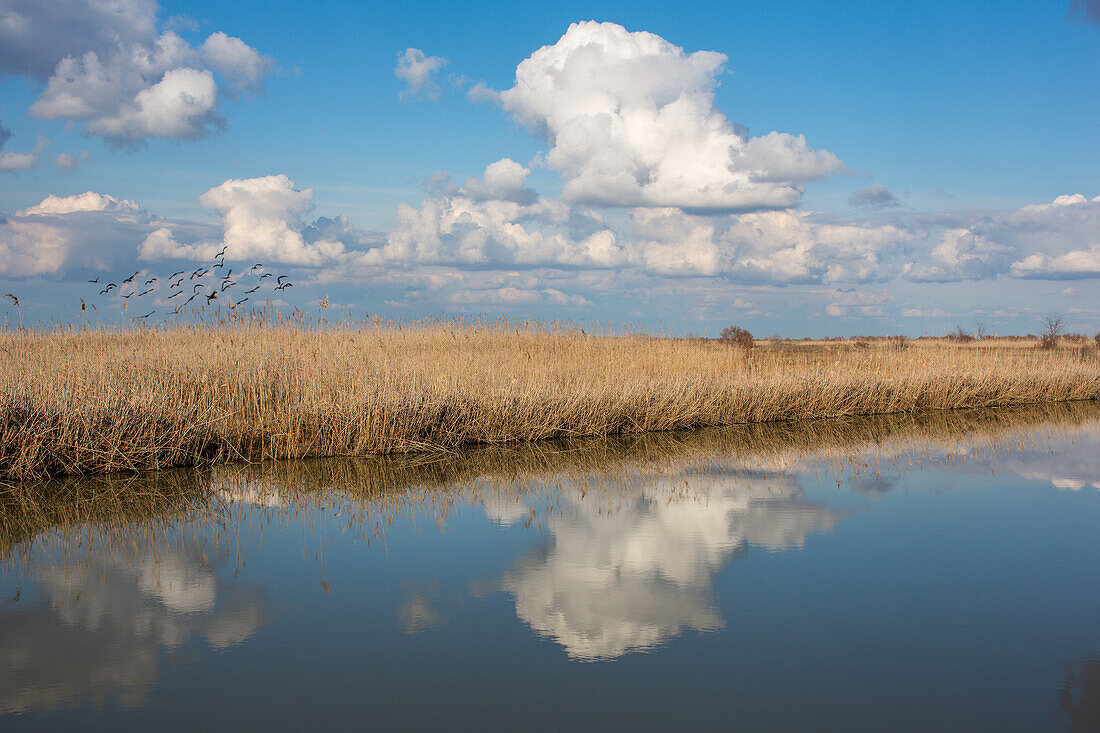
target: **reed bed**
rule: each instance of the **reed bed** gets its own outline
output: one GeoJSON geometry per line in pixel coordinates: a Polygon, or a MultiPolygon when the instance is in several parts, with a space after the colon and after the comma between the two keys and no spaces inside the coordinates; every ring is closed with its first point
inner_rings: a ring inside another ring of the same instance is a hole
{"type": "Polygon", "coordinates": [[[740,348],[714,341],[592,334],[568,327],[505,323],[367,323],[315,325],[245,321],[126,331],[95,330],[11,331],[0,333],[0,477],[12,480],[269,459],[399,453],[521,441],[659,431],[709,426],[1099,399],[1100,363],[1093,352],[1008,345],[999,348],[935,341],[829,344],[740,348]]]}

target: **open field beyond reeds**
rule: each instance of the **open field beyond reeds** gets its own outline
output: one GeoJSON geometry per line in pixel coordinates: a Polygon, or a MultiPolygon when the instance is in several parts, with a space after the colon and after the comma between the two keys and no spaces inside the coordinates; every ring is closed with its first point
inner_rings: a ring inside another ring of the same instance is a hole
{"type": "Polygon", "coordinates": [[[0,333],[0,476],[12,480],[246,460],[319,456],[341,456],[455,448],[462,445],[677,429],[717,425],[1100,399],[1100,362],[1095,345],[1038,349],[1033,342],[988,340],[964,345],[942,340],[769,344],[746,349],[715,341],[586,334],[578,330],[499,324],[363,324],[336,327],[227,324],[125,332],[99,330],[0,333]]]}

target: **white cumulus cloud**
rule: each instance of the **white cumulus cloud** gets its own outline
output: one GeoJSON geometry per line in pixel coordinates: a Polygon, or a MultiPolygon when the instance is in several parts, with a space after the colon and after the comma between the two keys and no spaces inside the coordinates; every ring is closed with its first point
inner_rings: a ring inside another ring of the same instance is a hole
{"type": "Polygon", "coordinates": [[[688,53],[653,33],[631,32],[613,23],[586,22],[573,24],[557,43],[539,49],[517,67],[514,87],[498,93],[502,106],[515,120],[544,136],[549,146],[545,164],[563,175],[565,201],[595,205],[675,207],[706,210],[743,210],[790,207],[801,197],[804,182],[832,175],[844,167],[831,152],[811,150],[803,137],[775,132],[754,139],[716,108],[713,91],[727,57],[711,51],[688,53]]]}
{"type": "Polygon", "coordinates": [[[313,210],[313,190],[298,190],[287,176],[281,174],[249,179],[230,179],[204,193],[199,199],[201,205],[222,215],[222,239],[179,244],[170,228],[162,228],[151,232],[142,245],[141,256],[146,259],[178,258],[183,259],[207,259],[224,247],[228,260],[244,260],[255,259],[269,262],[314,266],[338,260],[345,254],[345,246],[340,240],[322,237],[307,238],[306,233],[310,230],[301,218],[313,210]]]}
{"type": "Polygon", "coordinates": [[[399,209],[400,225],[388,235],[385,247],[369,255],[366,261],[412,264],[445,264],[475,267],[557,266],[602,268],[623,266],[629,262],[628,252],[619,245],[616,235],[596,212],[571,207],[559,201],[539,198],[524,183],[529,171],[509,158],[488,165],[482,178],[470,178],[462,189],[444,187],[441,195],[425,199],[418,208],[402,205],[399,209]]]}
{"type": "Polygon", "coordinates": [[[1023,255],[1029,249],[1037,250],[1012,263],[1010,271],[1014,277],[1045,279],[1071,279],[1100,277],[1100,195],[1090,200],[1080,194],[1059,196],[1052,203],[1028,206],[1009,216],[1005,223],[1013,229],[1013,238],[1031,246],[1018,248],[1023,255]]]}
{"type": "Polygon", "coordinates": [[[226,126],[218,111],[219,93],[258,89],[272,62],[240,39],[215,31],[197,48],[172,31],[157,33],[157,4],[141,0],[10,0],[0,18],[0,73],[17,74],[46,84],[30,112],[41,119],[81,120],[90,134],[98,135],[115,145],[135,145],[149,138],[196,139],[219,131],[226,126]]]}
{"type": "Polygon", "coordinates": [[[1049,203],[1029,205],[1015,210],[952,214],[949,226],[938,232],[934,225],[925,228],[936,243],[905,269],[905,276],[914,281],[947,281],[972,280],[1009,275],[1018,278],[1054,280],[1100,278],[1100,196],[1090,199],[1080,194],[1059,196],[1049,203]]]}
{"type": "Polygon", "coordinates": [[[906,265],[904,271],[908,279],[919,282],[943,282],[963,280],[976,280],[991,277],[1003,272],[1011,257],[1009,248],[990,240],[987,236],[965,229],[948,229],[942,233],[939,241],[920,262],[906,265]]]}
{"type": "Polygon", "coordinates": [[[463,188],[466,195],[473,200],[500,200],[523,204],[533,203],[538,197],[534,190],[526,187],[525,182],[530,173],[529,169],[507,157],[487,166],[482,178],[468,178],[463,188]]]}
{"type": "Polygon", "coordinates": [[[839,224],[820,221],[811,214],[797,211],[765,211],[726,217],[691,216],[674,209],[637,209],[632,212],[635,236],[645,268],[659,275],[724,275],[741,282],[771,284],[861,282],[887,278],[893,271],[886,257],[892,248],[910,240],[913,236],[892,225],[839,224]]]}

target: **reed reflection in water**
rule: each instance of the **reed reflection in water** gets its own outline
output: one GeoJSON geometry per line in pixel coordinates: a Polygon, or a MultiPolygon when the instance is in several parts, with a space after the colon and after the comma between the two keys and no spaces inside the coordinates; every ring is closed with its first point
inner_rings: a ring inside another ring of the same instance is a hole
{"type": "MultiPolygon", "coordinates": [[[[715,580],[731,562],[754,554],[800,551],[820,535],[841,530],[854,505],[822,496],[820,486],[834,483],[843,495],[874,501],[888,495],[902,478],[916,470],[950,471],[960,478],[1010,474],[1063,490],[1088,491],[1100,488],[1100,458],[1094,450],[1066,450],[1066,446],[1100,444],[1100,405],[1081,403],[1022,409],[866,418],[479,448],[433,455],[291,461],[131,476],[108,476],[0,488],[0,577],[11,598],[0,607],[0,713],[44,711],[88,703],[146,707],[162,669],[182,647],[198,645],[215,653],[234,655],[277,617],[265,587],[282,582],[276,577],[237,576],[253,552],[263,554],[266,543],[298,542],[307,557],[320,557],[332,543],[358,542],[354,553],[383,553],[389,536],[450,524],[455,516],[479,513],[491,530],[529,535],[493,575],[454,579],[470,605],[499,592],[512,603],[514,617],[562,650],[571,661],[600,662],[658,650],[689,632],[712,633],[726,626],[725,611],[715,597],[715,580]]],[[[394,632],[422,636],[449,624],[456,596],[439,580],[408,583],[390,610],[394,632]]],[[[1078,716],[1089,713],[1080,692],[1065,693],[1064,704],[1078,716]]],[[[1090,685],[1083,670],[1066,689],[1090,685]]],[[[328,590],[322,563],[320,582],[310,590],[328,590]]]]}

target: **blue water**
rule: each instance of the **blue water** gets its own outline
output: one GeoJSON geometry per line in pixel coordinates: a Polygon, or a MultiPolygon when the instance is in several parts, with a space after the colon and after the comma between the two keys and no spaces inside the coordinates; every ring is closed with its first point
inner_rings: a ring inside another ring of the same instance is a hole
{"type": "Polygon", "coordinates": [[[9,506],[8,537],[0,537],[0,729],[356,729],[903,730],[1099,730],[1100,721],[1100,405],[719,430],[512,448],[488,448],[429,458],[300,461],[62,484],[67,502],[52,520],[31,522],[9,506]],[[86,518],[74,495],[123,485],[156,493],[166,483],[184,490],[167,508],[86,518]]]}

